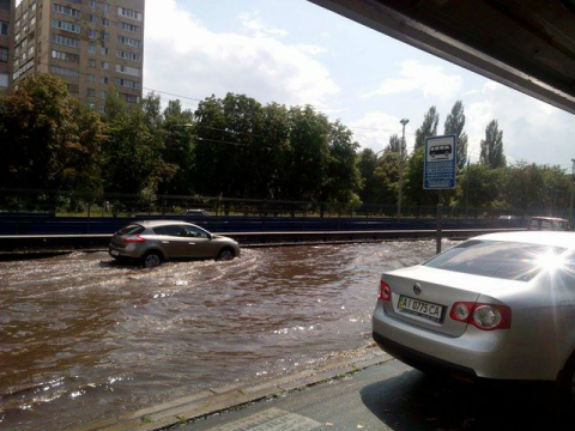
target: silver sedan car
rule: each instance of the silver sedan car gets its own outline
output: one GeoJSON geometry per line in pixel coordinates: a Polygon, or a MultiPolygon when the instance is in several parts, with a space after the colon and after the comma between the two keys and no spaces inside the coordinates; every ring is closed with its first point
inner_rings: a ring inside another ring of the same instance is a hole
{"type": "Polygon", "coordinates": [[[444,370],[455,376],[474,379],[480,378],[491,379],[553,381],[575,400],[575,233],[561,232],[516,232],[484,235],[470,239],[420,265],[396,270],[382,274],[379,296],[373,316],[373,337],[380,347],[404,362],[424,370],[444,370]]]}
{"type": "Polygon", "coordinates": [[[140,260],[145,267],[153,267],[159,265],[162,261],[170,259],[195,259],[214,258],[220,260],[229,260],[240,255],[240,249],[238,243],[232,239],[224,236],[215,235],[198,226],[181,221],[171,220],[152,220],[135,222],[123,228],[114,234],[109,244],[109,254],[117,260],[140,260]]]}

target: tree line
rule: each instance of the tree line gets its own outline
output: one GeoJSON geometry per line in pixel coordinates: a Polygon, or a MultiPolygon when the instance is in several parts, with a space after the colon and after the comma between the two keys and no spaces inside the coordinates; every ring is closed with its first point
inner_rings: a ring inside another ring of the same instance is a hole
{"type": "Polygon", "coordinates": [[[194,111],[184,109],[178,100],[171,101],[163,108],[157,95],[149,94],[136,106],[126,105],[116,94],[108,94],[103,115],[94,112],[69,95],[63,81],[48,75],[36,75],[22,81],[18,88],[0,98],[0,187],[78,192],[97,200],[105,193],[124,193],[136,195],[199,195],[217,197],[309,201],[340,204],[353,209],[365,204],[397,205],[400,162],[404,169],[404,205],[431,205],[441,201],[447,205],[500,208],[511,207],[526,211],[542,207],[568,208],[569,176],[560,168],[523,163],[507,166],[503,148],[503,133],[495,120],[487,125],[479,163],[468,164],[464,106],[458,100],[446,118],[442,134],[455,134],[458,140],[458,185],[455,191],[436,193],[422,190],[424,139],[439,134],[439,114],[434,106],[429,109],[416,133],[414,151],[406,155],[403,139],[393,134],[381,156],[369,149],[361,150],[350,129],[339,121],[332,121],[311,106],[289,107],[275,103],[264,105],[247,96],[229,93],[223,98],[213,96],[203,99],[194,111]]]}

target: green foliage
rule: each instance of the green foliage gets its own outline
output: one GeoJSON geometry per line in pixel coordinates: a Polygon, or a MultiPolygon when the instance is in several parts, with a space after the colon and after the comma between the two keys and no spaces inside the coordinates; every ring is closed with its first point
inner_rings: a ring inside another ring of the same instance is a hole
{"type": "MultiPolygon", "coordinates": [[[[332,208],[350,212],[363,202],[393,206],[397,204],[399,181],[400,150],[404,144],[399,136],[393,134],[381,157],[367,148],[358,153],[359,146],[349,129],[339,121],[333,122],[310,106],[288,107],[274,103],[263,105],[248,96],[229,93],[223,98],[209,97],[200,102],[195,112],[183,109],[180,101],[171,101],[163,108],[159,98],[151,93],[137,105],[127,105],[114,93],[108,94],[103,117],[68,96],[65,84],[58,79],[45,74],[22,80],[16,91],[0,97],[0,187],[11,187],[68,191],[65,203],[71,212],[78,210],[77,192],[98,200],[104,191],[140,195],[140,203],[157,194],[220,196],[224,197],[325,202],[321,210],[332,208]]],[[[528,212],[562,213],[569,205],[570,179],[561,168],[522,163],[505,168],[502,134],[495,119],[487,126],[485,139],[481,143],[481,164],[466,166],[467,139],[463,104],[458,100],[445,120],[444,131],[459,138],[457,191],[441,193],[423,190],[423,150],[425,138],[437,135],[439,116],[434,106],[430,108],[416,134],[415,150],[409,157],[404,152],[404,205],[433,206],[441,200],[457,207],[513,207],[528,212]]]]}
{"type": "Polygon", "coordinates": [[[424,147],[426,138],[436,136],[439,119],[439,115],[436,110],[435,106],[431,106],[427,112],[424,117],[424,120],[420,128],[416,129],[416,134],[414,150],[424,147]]]}
{"type": "Polygon", "coordinates": [[[444,135],[455,135],[457,143],[457,166],[459,171],[463,170],[467,162],[467,153],[468,139],[467,134],[463,131],[465,124],[465,117],[463,104],[461,101],[457,101],[454,105],[450,113],[447,117],[444,126],[444,135]]]}
{"type": "Polygon", "coordinates": [[[487,166],[478,164],[474,164],[469,166],[459,178],[458,180],[457,201],[459,206],[472,207],[491,207],[499,198],[502,187],[504,172],[500,169],[492,169],[487,166]]]}
{"type": "Polygon", "coordinates": [[[101,191],[99,185],[99,166],[100,146],[104,137],[104,126],[97,115],[83,107],[73,98],[68,95],[66,87],[60,80],[48,75],[36,75],[22,81],[15,91],[2,97],[0,104],[0,146],[3,156],[0,162],[0,171],[1,185],[5,187],[35,188],[88,191],[95,195],[101,191]]]}
{"type": "Polygon", "coordinates": [[[487,166],[494,168],[504,167],[506,164],[506,160],[503,149],[503,132],[499,129],[497,120],[493,120],[486,126],[485,139],[481,141],[481,146],[480,163],[487,166]]]}

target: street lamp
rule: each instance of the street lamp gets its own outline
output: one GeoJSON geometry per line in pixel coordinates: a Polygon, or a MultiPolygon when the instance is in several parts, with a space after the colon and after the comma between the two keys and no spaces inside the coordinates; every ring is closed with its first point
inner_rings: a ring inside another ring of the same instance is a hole
{"type": "Polygon", "coordinates": [[[401,219],[402,191],[403,185],[403,161],[404,157],[403,150],[405,146],[405,127],[410,121],[405,118],[399,121],[402,125],[402,140],[399,151],[399,187],[398,202],[397,215],[398,219],[401,219]]]}

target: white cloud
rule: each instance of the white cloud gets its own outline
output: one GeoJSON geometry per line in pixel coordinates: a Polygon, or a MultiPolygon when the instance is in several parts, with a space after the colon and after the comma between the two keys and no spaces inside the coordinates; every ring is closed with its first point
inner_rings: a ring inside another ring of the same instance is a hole
{"type": "Polygon", "coordinates": [[[261,18],[258,12],[246,12],[239,15],[240,22],[244,28],[253,32],[257,35],[263,35],[278,36],[283,37],[288,35],[288,32],[285,30],[266,25],[267,24],[262,23],[261,18]]]}
{"type": "MultiPolygon", "coordinates": [[[[201,99],[212,94],[223,96],[227,92],[243,93],[265,103],[273,101],[288,104],[312,104],[320,109],[328,104],[328,98],[338,93],[339,89],[327,68],[309,54],[310,49],[265,34],[261,30],[255,34],[211,31],[192,15],[184,10],[173,0],[147,0],[146,5],[145,63],[145,87],[201,99]]],[[[246,15],[245,25],[255,27],[261,26],[269,33],[270,29],[256,19],[249,20],[246,15]]]]}
{"type": "MultiPolygon", "coordinates": [[[[377,152],[382,150],[388,145],[390,137],[394,134],[401,136],[402,132],[402,127],[400,123],[400,118],[385,112],[378,111],[366,113],[361,119],[348,123],[349,128],[353,131],[354,139],[364,148],[369,148],[377,152]]],[[[409,152],[413,146],[413,131],[409,124],[406,127],[406,147],[409,152]]]]}
{"type": "Polygon", "coordinates": [[[454,99],[459,93],[463,84],[463,78],[459,75],[451,75],[444,72],[442,67],[424,64],[416,60],[411,59],[401,62],[399,69],[399,77],[391,78],[386,78],[375,91],[365,94],[364,97],[370,97],[378,95],[384,95],[406,93],[419,91],[426,97],[436,97],[444,99],[454,99]]]}
{"type": "MultiPolygon", "coordinates": [[[[466,129],[469,136],[471,160],[476,161],[479,157],[480,140],[484,138],[486,125],[493,119],[497,120],[503,133],[504,150],[509,162],[520,160],[542,164],[558,164],[565,168],[570,167],[570,158],[575,156],[575,120],[574,116],[552,106],[516,91],[493,81],[487,81],[481,91],[481,100],[477,102],[466,105],[466,129]]],[[[473,100],[478,100],[476,95],[473,100]]]]}
{"type": "Polygon", "coordinates": [[[322,54],[328,51],[327,50],[327,49],[323,47],[318,45],[308,44],[298,44],[297,47],[299,49],[303,52],[311,55],[315,55],[322,54]]]}

